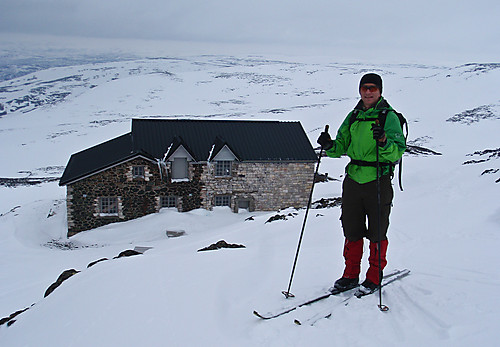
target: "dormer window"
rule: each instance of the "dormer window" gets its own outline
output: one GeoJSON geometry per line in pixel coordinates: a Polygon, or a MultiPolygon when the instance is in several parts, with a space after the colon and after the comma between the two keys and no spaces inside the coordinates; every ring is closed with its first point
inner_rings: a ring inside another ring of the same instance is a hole
{"type": "Polygon", "coordinates": [[[169,151],[168,159],[167,159],[170,163],[171,175],[172,181],[178,182],[187,181],[189,180],[189,162],[194,160],[188,149],[181,144],[172,152],[169,151]]]}
{"type": "Polygon", "coordinates": [[[233,163],[237,158],[233,151],[232,151],[227,144],[218,144],[217,142],[223,141],[217,137],[208,160],[214,162],[214,168],[213,175],[216,177],[225,177],[230,178],[232,175],[233,167],[233,163]]]}
{"type": "Polygon", "coordinates": [[[187,158],[174,158],[172,162],[172,179],[176,180],[183,179],[187,179],[188,177],[188,163],[187,158]]]}
{"type": "Polygon", "coordinates": [[[215,176],[218,177],[231,177],[232,171],[232,161],[226,160],[215,161],[215,176]]]}

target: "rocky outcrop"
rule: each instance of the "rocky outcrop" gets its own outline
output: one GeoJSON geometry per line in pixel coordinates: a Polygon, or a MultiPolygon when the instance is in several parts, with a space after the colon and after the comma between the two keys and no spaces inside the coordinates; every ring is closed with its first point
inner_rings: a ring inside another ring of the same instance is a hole
{"type": "MultiPolygon", "coordinates": [[[[74,269],[70,269],[62,272],[54,283],[51,284],[47,289],[44,294],[44,298],[49,295],[65,281],[74,275],[80,272],[74,269]]],[[[6,324],[10,327],[16,321],[14,318],[26,311],[36,304],[32,304],[31,306],[17,311],[13,313],[7,317],[0,319],[0,326],[6,324]]],[[[113,259],[143,254],[144,253],[139,251],[133,250],[125,250],[115,257],[113,259]]],[[[102,258],[92,262],[86,267],[89,268],[98,263],[109,259],[107,258],[102,258]]],[[[144,249],[150,249],[150,247],[144,247],[144,249]]]]}
{"type": "Polygon", "coordinates": [[[219,250],[217,249],[228,248],[247,248],[243,245],[239,244],[228,244],[225,240],[221,240],[216,243],[212,244],[211,245],[204,248],[198,250],[198,252],[202,251],[219,250]]]}
{"type": "Polygon", "coordinates": [[[68,270],[65,270],[58,278],[54,283],[49,286],[44,295],[44,297],[46,297],[50,294],[66,280],[72,276],[80,271],[74,270],[76,269],[72,269],[68,270]]]}

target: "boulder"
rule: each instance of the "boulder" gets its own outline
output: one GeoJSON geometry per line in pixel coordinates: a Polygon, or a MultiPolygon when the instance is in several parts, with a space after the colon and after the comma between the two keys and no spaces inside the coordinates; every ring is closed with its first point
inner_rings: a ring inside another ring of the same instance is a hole
{"type": "Polygon", "coordinates": [[[66,280],[72,276],[80,271],[74,270],[76,269],[70,269],[64,271],[53,284],[51,284],[44,294],[44,297],[46,297],[50,294],[66,280]]]}

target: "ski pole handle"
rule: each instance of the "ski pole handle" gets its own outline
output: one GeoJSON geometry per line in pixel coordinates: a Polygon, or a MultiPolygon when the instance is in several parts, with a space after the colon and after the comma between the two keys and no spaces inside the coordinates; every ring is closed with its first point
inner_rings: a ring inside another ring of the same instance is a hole
{"type": "MultiPolygon", "coordinates": [[[[325,125],[324,133],[328,133],[329,129],[329,125],[327,125],[329,124],[325,125]]],[[[320,157],[322,156],[323,152],[323,145],[321,145],[320,153],[320,157]]]]}

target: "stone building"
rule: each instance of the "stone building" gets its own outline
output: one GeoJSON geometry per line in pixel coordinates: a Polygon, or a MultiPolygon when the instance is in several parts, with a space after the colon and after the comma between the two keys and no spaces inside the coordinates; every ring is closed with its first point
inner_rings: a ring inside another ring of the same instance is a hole
{"type": "Polygon", "coordinates": [[[244,209],[251,211],[269,211],[289,207],[306,206],[313,181],[314,167],[317,157],[300,123],[296,122],[213,120],[183,120],[133,119],[131,132],[72,155],[67,165],[59,184],[67,187],[68,236],[110,223],[128,220],[156,212],[163,208],[174,208],[181,212],[200,208],[211,209],[215,206],[228,206],[235,212],[244,209]]]}

